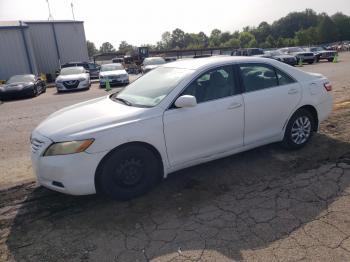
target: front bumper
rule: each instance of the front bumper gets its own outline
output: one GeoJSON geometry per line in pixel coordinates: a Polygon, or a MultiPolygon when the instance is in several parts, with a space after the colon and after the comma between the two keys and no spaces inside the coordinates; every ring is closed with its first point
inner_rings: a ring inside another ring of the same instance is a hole
{"type": "MultiPolygon", "coordinates": [[[[129,84],[129,77],[116,77],[112,78],[108,78],[108,80],[111,86],[112,85],[122,85],[129,84]]],[[[105,78],[100,78],[99,80],[100,86],[104,86],[103,87],[106,85],[107,79],[105,78]]]]}
{"type": "Polygon", "coordinates": [[[88,80],[82,81],[78,81],[77,79],[78,83],[71,85],[66,84],[68,83],[62,82],[56,82],[56,85],[57,91],[66,91],[79,90],[86,89],[90,87],[90,81],[88,80]]]}
{"type": "Polygon", "coordinates": [[[36,133],[32,138],[32,154],[31,152],[32,165],[39,184],[47,188],[63,193],[74,195],[84,195],[96,193],[95,184],[95,173],[98,165],[104,156],[106,152],[92,154],[84,152],[75,154],[55,156],[48,156],[44,157],[42,156],[46,149],[52,144],[51,140],[36,133]]]}
{"type": "Polygon", "coordinates": [[[31,96],[33,95],[33,87],[27,87],[29,88],[24,88],[20,90],[4,90],[0,91],[0,98],[5,99],[11,98],[15,98],[31,96]]]}

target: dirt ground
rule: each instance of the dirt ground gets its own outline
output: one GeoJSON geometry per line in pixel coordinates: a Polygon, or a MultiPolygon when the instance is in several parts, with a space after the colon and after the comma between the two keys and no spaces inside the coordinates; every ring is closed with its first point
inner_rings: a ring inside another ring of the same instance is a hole
{"type": "Polygon", "coordinates": [[[350,261],[350,53],[341,53],[339,64],[322,63],[304,66],[302,70],[322,73],[328,77],[334,85],[335,109],[330,118],[321,124],[321,130],[303,150],[291,152],[284,150],[277,143],[174,173],[149,194],[134,200],[125,202],[113,201],[96,196],[74,197],[61,194],[37,186],[34,182],[29,159],[29,132],[50,113],[62,107],[104,93],[96,88],[89,91],[64,95],[55,95],[53,90],[35,99],[9,102],[0,105],[0,131],[3,135],[0,139],[0,199],[0,261],[242,261],[350,261]]]}

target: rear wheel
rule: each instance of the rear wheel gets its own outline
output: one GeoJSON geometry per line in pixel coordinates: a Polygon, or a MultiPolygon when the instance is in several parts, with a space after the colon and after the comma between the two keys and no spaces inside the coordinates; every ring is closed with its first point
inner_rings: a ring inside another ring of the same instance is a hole
{"type": "Polygon", "coordinates": [[[313,61],[308,61],[308,64],[313,64],[315,62],[313,61]]]}
{"type": "Polygon", "coordinates": [[[309,111],[304,109],[300,109],[292,116],[287,125],[283,141],[283,145],[287,148],[292,149],[297,149],[301,148],[307,144],[311,138],[315,129],[315,120],[313,116],[309,111]]]}
{"type": "Polygon", "coordinates": [[[334,59],[335,58],[331,58],[327,59],[329,61],[327,62],[332,62],[334,59]]]}
{"type": "Polygon", "coordinates": [[[102,193],[114,199],[125,200],[131,199],[141,195],[147,192],[154,186],[161,176],[161,172],[159,160],[151,150],[145,147],[137,145],[128,145],[130,146],[123,147],[111,153],[100,165],[97,172],[96,183],[97,191],[102,193]]]}

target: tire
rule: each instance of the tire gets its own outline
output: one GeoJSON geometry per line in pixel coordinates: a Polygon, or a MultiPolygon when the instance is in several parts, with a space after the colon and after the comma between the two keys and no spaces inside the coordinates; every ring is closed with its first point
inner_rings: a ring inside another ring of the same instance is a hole
{"type": "Polygon", "coordinates": [[[44,86],[43,89],[42,93],[46,93],[46,86],[44,86]]]}
{"type": "Polygon", "coordinates": [[[39,95],[39,94],[37,86],[34,86],[33,89],[32,97],[35,97],[39,95]]]}
{"type": "Polygon", "coordinates": [[[333,62],[334,58],[330,58],[326,60],[328,60],[328,62],[333,62]]]}
{"type": "Polygon", "coordinates": [[[313,61],[308,61],[308,64],[313,64],[315,62],[313,61]]]}
{"type": "Polygon", "coordinates": [[[105,195],[113,199],[122,200],[128,200],[143,195],[153,187],[159,180],[161,176],[161,166],[158,158],[151,150],[145,147],[137,145],[129,145],[111,152],[99,165],[96,175],[96,191],[105,195]]]}
{"type": "Polygon", "coordinates": [[[309,111],[304,109],[300,109],[293,114],[288,123],[285,132],[284,138],[282,143],[285,148],[292,149],[299,149],[305,146],[310,140],[312,136],[315,129],[315,120],[313,116],[309,111]]]}

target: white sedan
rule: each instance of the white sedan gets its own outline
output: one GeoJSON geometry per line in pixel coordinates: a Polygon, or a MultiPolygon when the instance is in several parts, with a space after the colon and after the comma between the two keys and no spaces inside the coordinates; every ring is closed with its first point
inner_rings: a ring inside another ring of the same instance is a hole
{"type": "Polygon", "coordinates": [[[112,63],[110,64],[105,64],[101,65],[99,76],[100,87],[105,87],[106,83],[106,81],[109,81],[110,85],[125,85],[129,84],[129,76],[122,64],[118,63],[112,63]]]}
{"type": "Polygon", "coordinates": [[[91,85],[90,76],[88,72],[82,67],[77,67],[73,66],[75,67],[70,67],[62,68],[60,72],[60,75],[56,78],[55,83],[57,90],[57,92],[67,91],[78,90],[85,90],[89,89],[91,85]]]}
{"type": "Polygon", "coordinates": [[[321,121],[327,118],[332,110],[331,84],[323,75],[307,73],[280,62],[269,59],[248,57],[212,57],[179,61],[163,65],[142,76],[119,93],[88,101],[65,108],[51,115],[34,130],[31,137],[33,166],[40,184],[56,191],[76,195],[90,194],[100,192],[117,199],[129,199],[145,193],[162,178],[174,171],[267,144],[280,141],[289,149],[298,149],[308,143],[313,133],[317,131],[321,121]]]}

